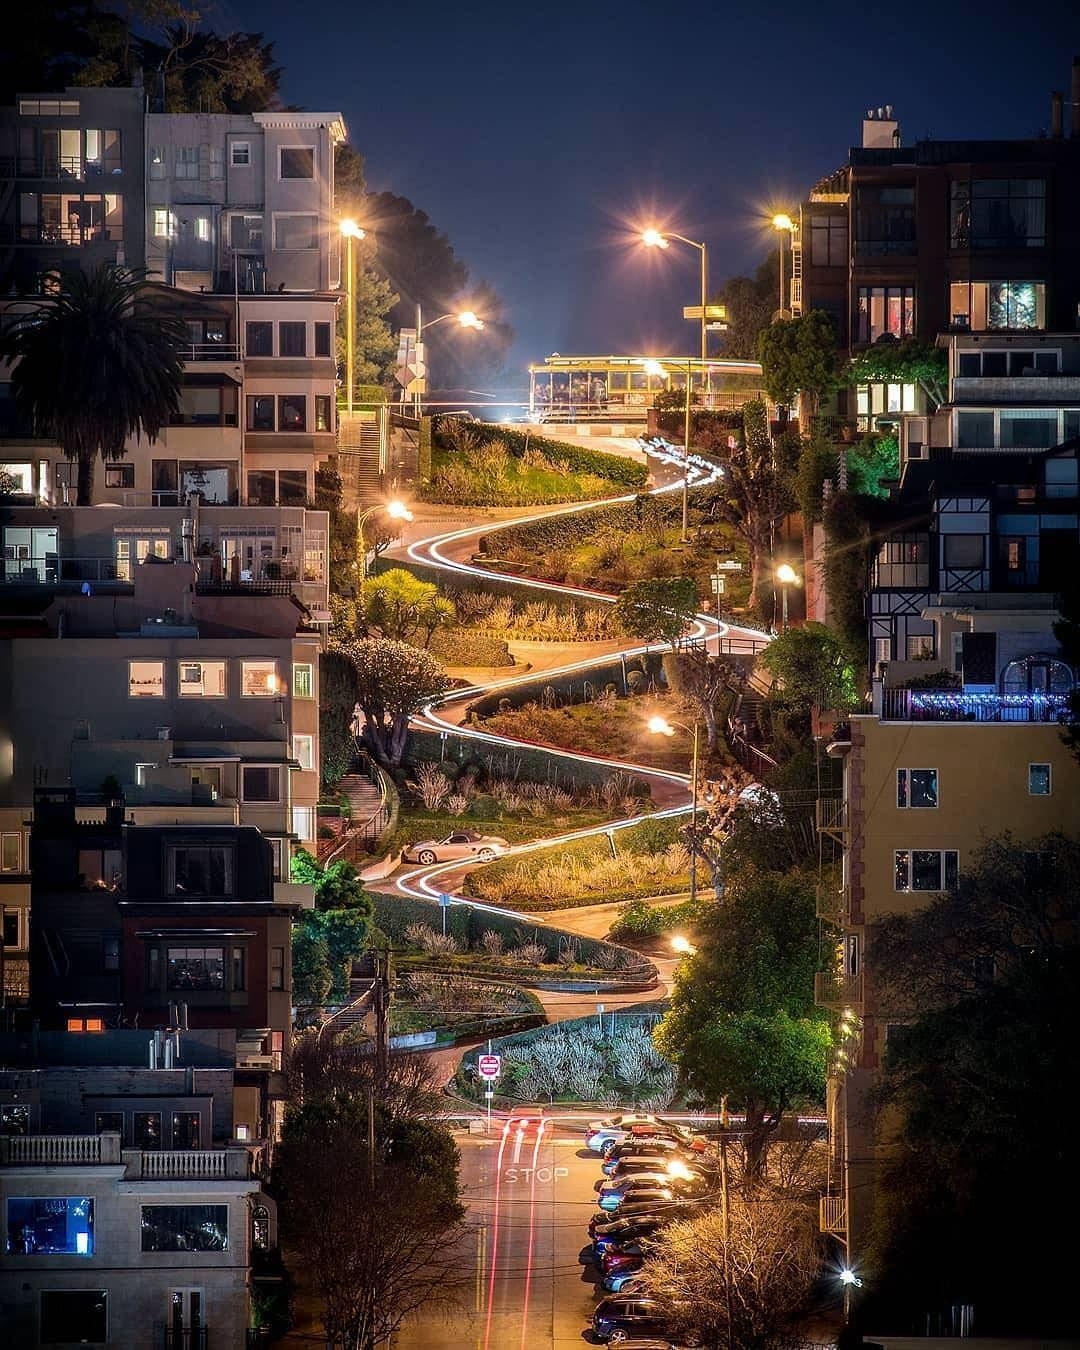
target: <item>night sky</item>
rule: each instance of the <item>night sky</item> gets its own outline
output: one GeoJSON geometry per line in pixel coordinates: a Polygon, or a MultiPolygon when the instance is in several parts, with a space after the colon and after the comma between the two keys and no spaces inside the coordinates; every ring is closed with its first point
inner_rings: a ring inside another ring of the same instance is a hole
{"type": "Polygon", "coordinates": [[[812,181],[843,163],[848,146],[859,142],[864,109],[892,103],[905,143],[927,137],[1029,137],[1048,127],[1051,88],[1068,92],[1072,55],[1080,52],[1080,0],[869,3],[686,3],[682,0],[523,5],[519,0],[401,0],[397,3],[328,0],[222,0],[206,17],[213,27],[258,30],[276,42],[285,102],[344,113],[353,145],[365,156],[370,189],[403,194],[429,214],[476,276],[488,279],[503,298],[517,338],[507,366],[512,381],[532,361],[548,354],[695,351],[695,327],[681,319],[681,305],[697,303],[697,251],[674,245],[665,253],[633,245],[633,227],[655,222],[708,244],[712,283],[756,266],[775,240],[761,219],[773,210],[793,207],[812,181]]]}

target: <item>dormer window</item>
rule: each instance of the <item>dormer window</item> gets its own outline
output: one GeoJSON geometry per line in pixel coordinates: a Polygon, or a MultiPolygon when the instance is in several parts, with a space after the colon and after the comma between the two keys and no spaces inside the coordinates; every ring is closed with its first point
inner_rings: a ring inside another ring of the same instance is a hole
{"type": "Polygon", "coordinates": [[[229,845],[192,844],[173,844],[167,849],[166,893],[180,897],[217,897],[232,896],[235,892],[234,849],[229,845]]]}

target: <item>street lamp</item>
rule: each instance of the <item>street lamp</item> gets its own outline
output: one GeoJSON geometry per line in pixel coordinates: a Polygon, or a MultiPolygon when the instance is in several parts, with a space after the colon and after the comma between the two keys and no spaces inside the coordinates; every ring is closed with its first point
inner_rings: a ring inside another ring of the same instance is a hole
{"type": "Polygon", "coordinates": [[[347,322],[346,365],[346,393],[347,411],[351,414],[353,410],[354,376],[355,312],[356,301],[355,282],[354,241],[365,237],[365,231],[353,219],[343,219],[339,225],[340,232],[347,241],[347,322]]]}
{"type": "Polygon", "coordinates": [[[794,569],[788,563],[782,563],[775,570],[776,579],[781,583],[782,599],[782,630],[786,632],[788,625],[788,586],[794,584],[798,584],[800,579],[794,569]]]}
{"type": "Polygon", "coordinates": [[[679,934],[672,937],[670,945],[675,952],[680,955],[695,955],[698,949],[684,936],[679,934]]]}
{"type": "MultiPolygon", "coordinates": [[[[684,468],[682,492],[682,513],[681,542],[685,544],[688,539],[688,488],[691,418],[691,389],[692,357],[686,359],[686,382],[684,404],[684,468]]],[[[642,364],[647,375],[666,376],[667,372],[660,360],[646,359],[642,364]]]]}
{"type": "Polygon", "coordinates": [[[697,849],[696,828],[698,789],[698,766],[699,724],[696,718],[691,726],[680,722],[672,722],[661,716],[653,716],[648,723],[648,729],[651,733],[674,737],[676,727],[690,732],[693,738],[691,780],[692,806],[692,823],[690,877],[690,902],[692,907],[696,900],[697,886],[697,849]]]}
{"type": "Polygon", "coordinates": [[[397,499],[386,503],[377,503],[359,514],[357,522],[357,549],[359,573],[359,582],[358,595],[367,579],[367,567],[366,550],[363,537],[363,528],[366,521],[372,516],[383,511],[393,519],[404,521],[412,521],[413,514],[406,504],[397,499]]]}
{"type": "MultiPolygon", "coordinates": [[[[462,328],[481,331],[486,327],[484,321],[472,310],[446,313],[425,323],[422,318],[422,305],[417,301],[416,310],[416,345],[419,350],[421,334],[428,329],[448,320],[454,320],[462,328]]],[[[416,414],[419,418],[421,396],[419,389],[414,395],[414,405],[416,414]]],[[[404,402],[404,390],[402,397],[404,402]]]]}
{"type": "Polygon", "coordinates": [[[662,232],[650,227],[641,233],[641,242],[648,247],[667,249],[673,239],[698,250],[700,254],[700,356],[703,363],[707,360],[707,320],[706,313],[708,289],[707,245],[703,242],[695,241],[675,232],[667,231],[662,232]]]}
{"type": "Polygon", "coordinates": [[[772,225],[779,233],[779,317],[783,319],[786,307],[785,302],[784,271],[784,236],[788,233],[792,238],[798,226],[787,213],[778,213],[772,217],[772,225]]]}
{"type": "Polygon", "coordinates": [[[849,1322],[852,1294],[853,1289],[862,1287],[863,1281],[850,1268],[846,1267],[840,1270],[839,1277],[843,1291],[843,1312],[845,1324],[849,1322]]]}

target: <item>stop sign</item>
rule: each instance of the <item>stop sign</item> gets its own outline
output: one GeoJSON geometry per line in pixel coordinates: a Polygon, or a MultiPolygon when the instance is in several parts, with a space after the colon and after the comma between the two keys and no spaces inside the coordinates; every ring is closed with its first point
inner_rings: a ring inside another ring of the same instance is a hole
{"type": "Polygon", "coordinates": [[[501,1057],[493,1054],[484,1054],[478,1058],[478,1070],[481,1077],[487,1080],[497,1079],[501,1073],[501,1057]]]}

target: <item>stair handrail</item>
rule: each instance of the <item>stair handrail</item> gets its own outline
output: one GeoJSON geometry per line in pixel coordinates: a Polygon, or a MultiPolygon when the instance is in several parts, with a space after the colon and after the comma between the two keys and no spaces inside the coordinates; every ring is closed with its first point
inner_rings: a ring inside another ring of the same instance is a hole
{"type": "Polygon", "coordinates": [[[391,823],[393,812],[391,804],[393,790],[393,783],[389,776],[360,744],[358,740],[353,738],[354,756],[350,771],[361,774],[378,789],[380,796],[379,805],[366,817],[360,821],[351,820],[349,827],[343,833],[341,842],[326,855],[323,866],[327,867],[347,854],[349,861],[356,861],[356,844],[378,838],[391,823]]]}

